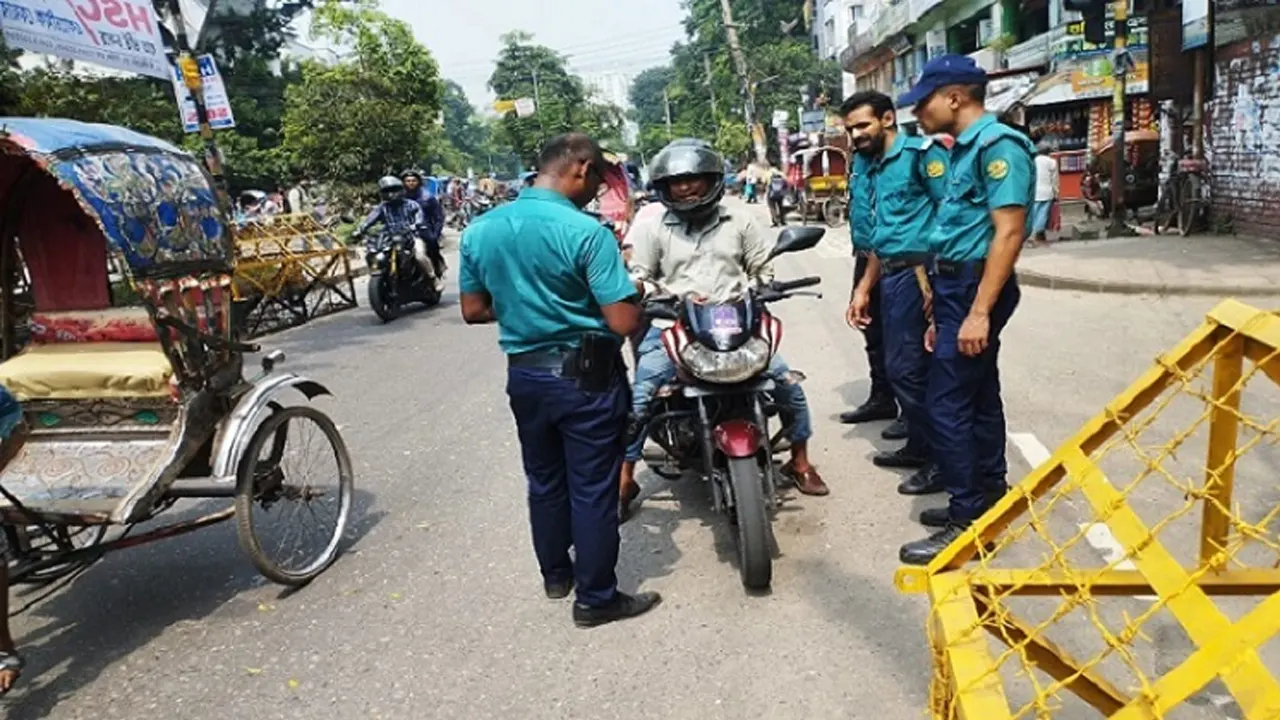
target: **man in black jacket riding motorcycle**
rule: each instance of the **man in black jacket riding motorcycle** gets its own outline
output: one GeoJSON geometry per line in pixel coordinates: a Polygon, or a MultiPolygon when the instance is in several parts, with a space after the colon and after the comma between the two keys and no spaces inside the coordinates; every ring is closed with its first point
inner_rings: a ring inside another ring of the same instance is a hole
{"type": "Polygon", "coordinates": [[[440,243],[446,221],[443,206],[439,199],[424,186],[424,179],[419,171],[410,169],[403,172],[401,178],[404,183],[407,198],[415,201],[422,207],[426,229],[425,237],[427,253],[435,265],[437,277],[444,279],[446,266],[441,251],[440,243]]]}
{"type": "MultiPolygon", "coordinates": [[[[408,198],[403,181],[393,176],[387,176],[378,181],[379,191],[382,201],[361,224],[353,234],[353,238],[358,240],[371,228],[380,223],[390,231],[410,234],[414,239],[414,255],[425,275],[434,285],[437,292],[443,292],[444,284],[429,251],[429,230],[422,206],[417,202],[408,198]]],[[[439,255],[437,234],[436,255],[439,255]]]]}

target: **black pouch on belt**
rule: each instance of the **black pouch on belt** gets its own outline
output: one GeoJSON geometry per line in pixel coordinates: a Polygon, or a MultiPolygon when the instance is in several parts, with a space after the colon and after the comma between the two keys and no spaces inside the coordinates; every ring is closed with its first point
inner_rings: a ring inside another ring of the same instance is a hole
{"type": "Polygon", "coordinates": [[[569,355],[566,359],[566,363],[573,363],[573,368],[565,367],[565,375],[576,378],[578,389],[587,392],[604,392],[609,389],[621,362],[621,343],[615,336],[601,333],[587,333],[582,336],[581,345],[577,352],[569,355]]]}

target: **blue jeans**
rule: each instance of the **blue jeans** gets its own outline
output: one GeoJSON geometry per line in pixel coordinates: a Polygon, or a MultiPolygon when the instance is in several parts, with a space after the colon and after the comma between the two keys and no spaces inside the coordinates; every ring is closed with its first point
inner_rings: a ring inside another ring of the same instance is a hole
{"type": "Polygon", "coordinates": [[[612,603],[616,594],[615,568],[618,557],[619,494],[618,477],[623,456],[628,410],[626,378],[620,371],[612,387],[602,394],[577,390],[576,381],[562,376],[556,371],[537,368],[509,367],[507,392],[518,430],[527,482],[533,544],[543,577],[547,582],[561,582],[574,578],[578,603],[598,607],[612,603]],[[574,547],[577,561],[570,561],[569,548],[574,547]]]}
{"type": "Polygon", "coordinates": [[[953,519],[962,522],[973,521],[984,512],[991,498],[1007,491],[1006,426],[998,369],[1000,334],[1013,314],[1020,300],[1020,290],[1015,275],[1006,282],[990,315],[990,335],[987,349],[977,357],[963,356],[958,349],[958,333],[972,306],[981,278],[978,266],[970,265],[960,274],[934,277],[934,308],[937,331],[934,354],[930,367],[927,403],[930,415],[933,456],[950,497],[949,511],[953,519]]]}
{"type": "Polygon", "coordinates": [[[929,377],[930,357],[924,346],[924,336],[927,329],[924,300],[914,268],[908,268],[883,277],[880,284],[882,297],[879,320],[883,323],[883,342],[886,372],[896,398],[908,425],[909,437],[904,450],[913,456],[931,457],[931,448],[928,412],[925,403],[929,377]]]}
{"type": "MultiPolygon", "coordinates": [[[[648,407],[657,391],[676,377],[676,367],[661,343],[661,328],[651,328],[640,345],[632,392],[632,413],[642,417],[647,415],[648,407]]],[[[775,382],[776,386],[772,393],[774,400],[781,409],[789,413],[793,418],[789,438],[793,444],[807,441],[812,435],[812,422],[803,388],[798,384],[785,384],[780,380],[790,369],[779,356],[775,354],[766,372],[775,382]]],[[[639,437],[633,440],[626,452],[626,461],[637,462],[642,458],[642,453],[647,434],[642,433],[639,437]]]]}

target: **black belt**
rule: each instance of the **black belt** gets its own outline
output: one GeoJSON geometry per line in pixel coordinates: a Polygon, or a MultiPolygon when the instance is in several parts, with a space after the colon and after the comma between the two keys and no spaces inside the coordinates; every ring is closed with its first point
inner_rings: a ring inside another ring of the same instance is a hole
{"type": "Polygon", "coordinates": [[[932,256],[926,253],[910,253],[906,254],[882,259],[881,264],[882,269],[885,274],[890,274],[899,272],[908,269],[920,266],[928,266],[932,260],[932,256]]]}
{"type": "Polygon", "coordinates": [[[537,368],[541,369],[567,371],[576,368],[577,349],[572,349],[537,351],[507,355],[509,367],[537,368]]]}
{"type": "Polygon", "coordinates": [[[981,276],[985,269],[985,259],[969,261],[950,261],[938,259],[935,264],[935,271],[939,276],[955,277],[964,275],[970,273],[974,275],[981,276]]]}

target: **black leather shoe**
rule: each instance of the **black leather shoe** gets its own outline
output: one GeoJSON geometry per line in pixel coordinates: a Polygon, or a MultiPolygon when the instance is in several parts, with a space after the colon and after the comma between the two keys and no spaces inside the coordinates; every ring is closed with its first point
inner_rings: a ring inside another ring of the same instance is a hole
{"type": "Polygon", "coordinates": [[[919,518],[919,523],[927,527],[942,528],[947,526],[950,522],[949,508],[944,506],[939,508],[932,508],[922,511],[919,518]]]}
{"type": "Polygon", "coordinates": [[[899,485],[898,490],[899,494],[910,496],[922,496],[940,493],[946,491],[940,472],[932,465],[919,470],[899,485]]]}
{"type": "Polygon", "coordinates": [[[890,397],[878,397],[873,395],[867,402],[855,409],[841,414],[839,419],[842,424],[857,424],[876,421],[895,420],[898,416],[897,402],[890,397]]]}
{"type": "Polygon", "coordinates": [[[872,459],[873,464],[879,467],[885,468],[908,469],[919,469],[925,467],[928,463],[928,459],[924,457],[906,453],[905,448],[900,450],[877,453],[872,459]]]}
{"type": "Polygon", "coordinates": [[[905,564],[921,566],[929,564],[934,558],[967,530],[967,526],[953,522],[949,522],[946,527],[924,539],[908,543],[902,546],[899,553],[900,561],[905,564]]]}
{"type": "Polygon", "coordinates": [[[554,600],[566,598],[572,591],[574,587],[574,583],[573,578],[565,581],[544,581],[544,587],[547,598],[554,600]]]}
{"type": "Polygon", "coordinates": [[[904,440],[908,438],[909,434],[907,422],[904,418],[900,417],[882,431],[881,436],[883,439],[893,441],[904,440]]]}
{"type": "Polygon", "coordinates": [[[601,607],[586,606],[575,602],[573,609],[573,618],[576,626],[582,628],[590,628],[621,620],[628,619],[642,615],[660,604],[661,596],[657,593],[640,593],[634,596],[618,592],[611,604],[601,607]]]}

